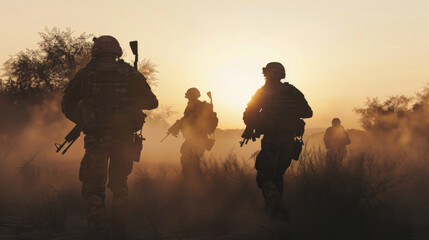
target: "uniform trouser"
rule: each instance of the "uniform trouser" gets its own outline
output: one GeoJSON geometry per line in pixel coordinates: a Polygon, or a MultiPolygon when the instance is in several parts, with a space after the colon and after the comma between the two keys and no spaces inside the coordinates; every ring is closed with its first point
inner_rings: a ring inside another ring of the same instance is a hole
{"type": "Polygon", "coordinates": [[[109,180],[107,186],[113,192],[111,219],[112,229],[123,229],[126,222],[128,210],[128,196],[127,179],[132,169],[133,163],[131,154],[129,150],[130,145],[127,143],[109,145],[93,144],[87,147],[80,168],[79,177],[83,184],[82,189],[82,195],[85,203],[88,220],[88,227],[91,229],[105,229],[107,220],[106,215],[106,210],[104,201],[105,197],[105,187],[108,178],[109,180]]]}
{"type": "Polygon", "coordinates": [[[337,169],[342,166],[342,162],[345,157],[347,154],[346,148],[344,147],[345,148],[332,149],[328,150],[326,159],[327,167],[330,169],[337,169]]]}
{"type": "Polygon", "coordinates": [[[290,166],[292,157],[291,155],[293,148],[293,139],[283,139],[266,136],[261,140],[261,150],[256,159],[255,167],[257,171],[257,184],[262,190],[267,207],[271,210],[283,206],[282,196],[283,190],[283,176],[288,167],[290,166]]]}
{"type": "Polygon", "coordinates": [[[204,154],[205,150],[205,141],[201,141],[193,140],[186,139],[184,143],[182,144],[181,149],[181,156],[180,160],[182,167],[182,174],[185,179],[190,179],[197,178],[201,177],[201,172],[200,161],[204,154]]]}

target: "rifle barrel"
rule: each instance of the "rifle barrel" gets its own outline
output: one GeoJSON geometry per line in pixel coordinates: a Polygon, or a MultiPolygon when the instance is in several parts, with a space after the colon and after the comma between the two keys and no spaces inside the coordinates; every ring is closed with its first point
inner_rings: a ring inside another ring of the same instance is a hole
{"type": "Polygon", "coordinates": [[[163,142],[170,134],[168,134],[162,139],[161,140],[160,142],[163,142]]]}

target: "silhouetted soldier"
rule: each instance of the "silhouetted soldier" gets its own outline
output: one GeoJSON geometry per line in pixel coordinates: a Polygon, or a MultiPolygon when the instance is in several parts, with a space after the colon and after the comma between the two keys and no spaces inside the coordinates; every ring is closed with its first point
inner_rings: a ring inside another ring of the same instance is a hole
{"type": "MultiPolygon", "coordinates": [[[[277,62],[272,62],[262,69],[266,80],[265,85],[258,90],[248,104],[244,114],[243,119],[248,128],[254,133],[258,134],[264,134],[261,144],[261,150],[256,159],[255,167],[257,171],[257,183],[263,194],[272,219],[282,221],[288,220],[289,215],[283,203],[282,197],[283,187],[283,176],[286,170],[290,165],[292,158],[297,159],[302,147],[302,143],[294,138],[303,134],[305,124],[301,118],[308,118],[312,117],[313,113],[304,96],[299,90],[289,83],[282,83],[280,79],[284,79],[286,75],[283,65],[277,62]]],[[[245,132],[242,137],[248,138],[245,132]]]]}
{"type": "Polygon", "coordinates": [[[332,126],[328,128],[325,133],[323,138],[325,146],[327,150],[327,161],[328,167],[339,167],[347,153],[346,150],[346,145],[352,144],[347,133],[341,123],[340,119],[334,118],[332,121],[332,126]]]}
{"type": "Polygon", "coordinates": [[[88,228],[97,232],[106,231],[107,218],[104,200],[106,182],[109,178],[107,186],[113,193],[111,217],[111,228],[114,239],[125,239],[125,229],[128,207],[128,196],[127,179],[132,169],[133,161],[139,161],[141,146],[141,138],[135,133],[142,128],[145,116],[141,109],[153,109],[158,107],[158,100],[147,83],[144,76],[122,60],[117,59],[122,55],[122,51],[117,40],[110,36],[102,36],[95,39],[92,51],[92,60],[86,67],[80,70],[70,82],[65,91],[62,102],[62,110],[66,117],[77,124],[86,135],[84,140],[85,152],[80,168],[79,177],[83,184],[82,189],[83,199],[85,203],[88,220],[88,228]]]}
{"type": "MultiPolygon", "coordinates": [[[[197,88],[189,88],[184,96],[189,100],[187,106],[184,112],[184,116],[168,129],[167,137],[170,134],[177,137],[179,131],[181,131],[185,140],[181,147],[181,156],[180,160],[182,167],[182,174],[186,180],[201,178],[201,173],[200,162],[206,150],[210,151],[214,144],[215,140],[209,135],[213,135],[218,123],[218,119],[215,112],[213,110],[213,104],[201,101],[198,99],[201,95],[197,88]]],[[[208,94],[211,99],[210,91],[208,94]]]]}

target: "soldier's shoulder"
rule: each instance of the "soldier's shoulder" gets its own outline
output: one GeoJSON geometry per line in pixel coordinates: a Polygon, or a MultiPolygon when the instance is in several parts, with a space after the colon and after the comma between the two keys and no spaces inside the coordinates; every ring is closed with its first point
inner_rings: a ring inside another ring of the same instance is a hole
{"type": "Polygon", "coordinates": [[[130,64],[126,62],[122,59],[119,59],[117,63],[121,66],[127,68],[131,68],[129,69],[133,68],[131,69],[135,70],[130,64]]]}
{"type": "Polygon", "coordinates": [[[304,96],[304,94],[297,88],[293,85],[287,82],[284,82],[283,84],[285,88],[289,91],[291,91],[298,95],[299,96],[304,96]]]}
{"type": "Polygon", "coordinates": [[[86,75],[87,77],[88,71],[88,65],[80,69],[74,74],[73,79],[76,79],[85,78],[86,75]]]}
{"type": "Polygon", "coordinates": [[[131,76],[134,78],[146,80],[145,76],[128,63],[121,59],[119,60],[118,61],[118,65],[119,63],[121,67],[129,71],[131,76]]]}
{"type": "Polygon", "coordinates": [[[256,91],[252,97],[253,100],[257,102],[263,99],[268,95],[269,95],[270,90],[269,90],[265,85],[260,88],[256,90],[256,91]]]}
{"type": "Polygon", "coordinates": [[[92,69],[96,67],[97,63],[95,59],[91,59],[91,61],[89,62],[83,67],[79,69],[78,73],[86,73],[90,71],[92,69]]]}
{"type": "Polygon", "coordinates": [[[301,92],[297,89],[299,88],[297,88],[293,85],[287,82],[283,82],[283,86],[287,89],[289,90],[301,92]]]}
{"type": "Polygon", "coordinates": [[[210,105],[207,101],[202,101],[198,100],[198,103],[197,107],[203,109],[201,108],[205,108],[210,105]]]}
{"type": "Polygon", "coordinates": [[[121,70],[122,69],[126,70],[133,74],[135,74],[140,73],[135,69],[128,63],[121,59],[119,60],[117,61],[119,62],[117,62],[121,70]]]}
{"type": "Polygon", "coordinates": [[[267,87],[266,86],[265,84],[264,86],[263,86],[256,90],[255,95],[259,95],[264,93],[268,91],[267,87]]]}
{"type": "Polygon", "coordinates": [[[83,67],[79,69],[75,75],[75,76],[79,74],[81,75],[85,75],[89,73],[90,71],[94,71],[97,65],[97,61],[94,59],[93,59],[83,67]]]}

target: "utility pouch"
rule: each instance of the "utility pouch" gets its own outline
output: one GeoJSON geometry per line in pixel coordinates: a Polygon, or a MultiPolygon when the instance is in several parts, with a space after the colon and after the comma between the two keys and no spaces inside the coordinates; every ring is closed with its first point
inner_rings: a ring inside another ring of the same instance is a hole
{"type": "Polygon", "coordinates": [[[131,145],[130,150],[131,158],[132,158],[134,162],[139,162],[143,145],[143,141],[146,139],[140,134],[142,133],[134,133],[133,137],[133,141],[131,145]]]}
{"type": "Polygon", "coordinates": [[[294,160],[298,160],[301,152],[302,152],[302,147],[304,144],[302,140],[302,136],[301,138],[295,138],[292,144],[293,144],[292,153],[292,159],[294,160]]]}
{"type": "Polygon", "coordinates": [[[296,126],[296,132],[295,136],[296,136],[300,137],[304,135],[305,128],[305,124],[306,124],[304,120],[302,119],[298,119],[296,126]]]}

